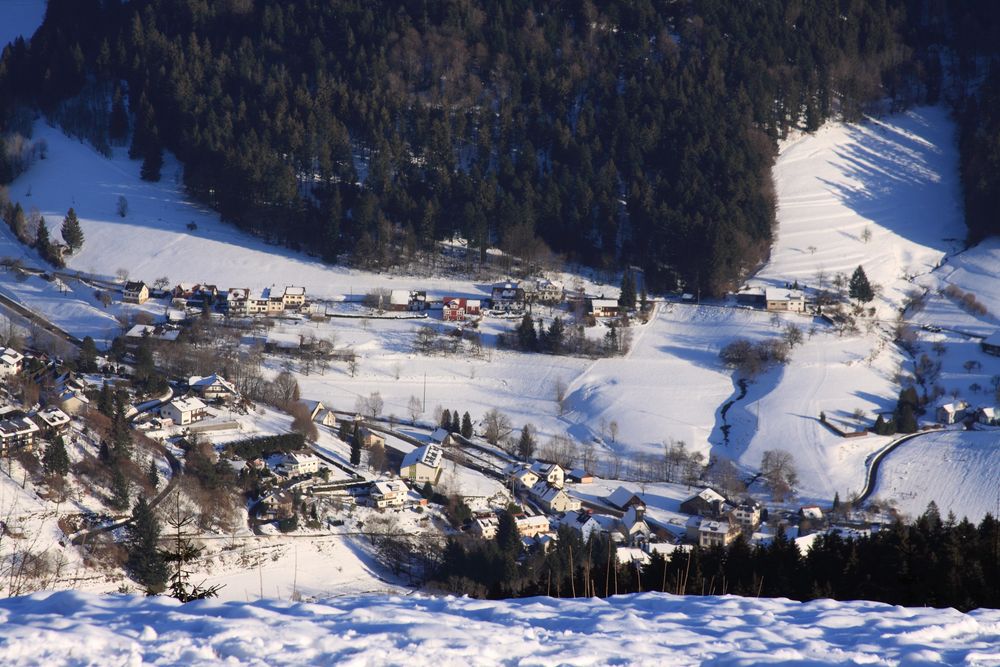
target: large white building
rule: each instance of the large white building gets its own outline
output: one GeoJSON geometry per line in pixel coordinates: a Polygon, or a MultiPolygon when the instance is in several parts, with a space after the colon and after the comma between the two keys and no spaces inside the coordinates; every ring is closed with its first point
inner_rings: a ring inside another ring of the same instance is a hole
{"type": "Polygon", "coordinates": [[[0,377],[8,377],[19,373],[23,367],[23,355],[12,348],[6,347],[0,347],[0,377]]]}
{"type": "Polygon", "coordinates": [[[442,473],[443,452],[439,446],[431,444],[414,449],[404,456],[400,469],[400,476],[411,481],[421,483],[429,481],[433,484],[437,484],[442,473]]]}
{"type": "Polygon", "coordinates": [[[187,425],[200,420],[204,418],[206,414],[206,405],[199,399],[195,397],[186,397],[184,398],[176,398],[160,407],[159,413],[162,418],[168,418],[172,420],[175,425],[187,425]]]}

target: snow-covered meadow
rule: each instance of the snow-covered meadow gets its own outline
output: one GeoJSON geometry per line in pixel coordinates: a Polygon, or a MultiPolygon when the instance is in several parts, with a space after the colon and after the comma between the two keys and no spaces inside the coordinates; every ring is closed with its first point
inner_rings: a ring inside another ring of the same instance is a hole
{"type": "Polygon", "coordinates": [[[371,665],[599,665],[906,664],[995,664],[1000,657],[1000,612],[986,609],[963,614],[953,609],[912,609],[871,602],[795,601],[731,597],[685,597],[648,593],[603,599],[591,598],[567,599],[534,598],[499,601],[414,596],[348,597],[321,603],[294,603],[272,600],[247,603],[196,602],[183,606],[168,598],[100,597],[76,592],[42,593],[0,602],[0,663],[24,665],[224,665],[307,665],[330,664],[371,665]]]}

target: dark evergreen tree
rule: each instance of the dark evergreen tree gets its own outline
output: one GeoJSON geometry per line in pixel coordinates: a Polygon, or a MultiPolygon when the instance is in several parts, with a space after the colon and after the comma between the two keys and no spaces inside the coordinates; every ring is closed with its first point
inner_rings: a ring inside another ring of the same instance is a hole
{"type": "Polygon", "coordinates": [[[530,459],[534,454],[536,447],[536,442],[533,433],[533,429],[530,424],[525,424],[521,431],[517,447],[518,455],[524,460],[530,459]]]}
{"type": "Polygon", "coordinates": [[[623,274],[620,296],[618,300],[619,306],[626,309],[634,309],[636,302],[636,293],[634,277],[632,271],[626,268],[623,274]]]}
{"type": "Polygon", "coordinates": [[[451,425],[451,414],[448,409],[444,409],[441,414],[439,425],[440,427],[450,431],[451,425]]]}
{"type": "Polygon", "coordinates": [[[471,438],[473,435],[473,426],[471,418],[470,413],[466,411],[462,417],[461,431],[461,435],[465,438],[471,438]]]}
{"type": "Polygon", "coordinates": [[[361,462],[361,454],[362,450],[360,438],[356,437],[352,437],[350,440],[350,462],[352,466],[358,466],[361,462]]]}
{"type": "Polygon", "coordinates": [[[127,111],[125,107],[124,98],[120,87],[116,86],[112,103],[111,115],[109,121],[108,133],[111,140],[115,142],[122,142],[127,136],[129,127],[127,111]]]}
{"type": "Polygon", "coordinates": [[[36,239],[34,246],[42,258],[47,261],[51,262],[53,255],[50,238],[44,217],[39,222],[36,239]]]}
{"type": "Polygon", "coordinates": [[[84,235],[78,219],[74,209],[71,207],[64,218],[61,230],[61,234],[64,241],[73,251],[79,250],[82,246],[84,242],[84,235]]]}
{"type": "Polygon", "coordinates": [[[149,146],[145,151],[140,171],[140,176],[142,180],[153,182],[158,182],[161,177],[161,172],[163,164],[163,149],[157,144],[149,146]]]}
{"type": "Polygon", "coordinates": [[[56,434],[46,448],[42,459],[43,467],[46,474],[62,477],[68,473],[70,462],[62,437],[56,434]]]}
{"type": "Polygon", "coordinates": [[[140,495],[133,509],[130,522],[126,525],[124,542],[128,556],[126,563],[126,568],[132,578],[150,593],[157,594],[164,590],[168,577],[168,569],[160,550],[159,539],[161,530],[159,523],[144,497],[140,495]]]}
{"type": "Polygon", "coordinates": [[[538,339],[535,324],[530,314],[525,313],[516,331],[517,335],[518,344],[521,350],[526,351],[536,351],[538,347],[538,339]]]}
{"type": "Polygon", "coordinates": [[[113,417],[115,408],[114,401],[108,382],[103,382],[98,397],[97,405],[98,411],[108,417],[113,417]]]}
{"type": "Polygon", "coordinates": [[[114,510],[123,511],[128,508],[130,500],[130,483],[123,471],[121,466],[112,457],[112,469],[111,490],[110,505],[114,510]]]}
{"type": "Polygon", "coordinates": [[[452,410],[451,415],[451,421],[448,429],[450,433],[461,433],[461,419],[457,410],[452,410]]]}
{"type": "Polygon", "coordinates": [[[862,303],[867,303],[874,299],[874,291],[861,265],[855,269],[849,282],[849,295],[851,299],[854,299],[862,303]]]}
{"type": "Polygon", "coordinates": [[[156,463],[155,459],[151,459],[147,473],[147,481],[154,490],[159,486],[160,477],[156,463]]]}
{"type": "Polygon", "coordinates": [[[89,336],[85,336],[81,343],[77,361],[77,367],[80,372],[91,373],[98,371],[97,360],[97,349],[93,338],[89,336]]]}

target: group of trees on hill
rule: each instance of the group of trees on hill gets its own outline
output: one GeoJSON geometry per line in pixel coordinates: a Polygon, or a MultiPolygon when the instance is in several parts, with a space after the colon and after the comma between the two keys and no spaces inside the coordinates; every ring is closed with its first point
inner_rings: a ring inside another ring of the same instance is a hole
{"type": "Polygon", "coordinates": [[[434,241],[461,232],[482,254],[491,243],[525,256],[545,245],[574,259],[605,267],[641,265],[651,288],[673,287],[679,280],[708,292],[721,292],[766,255],[775,214],[770,172],[776,141],[792,127],[816,128],[828,117],[859,118],[867,101],[887,93],[903,101],[918,96],[923,72],[908,54],[903,38],[908,15],[906,0],[762,3],[625,1],[552,3],[536,0],[278,1],[188,0],[50,0],[44,23],[28,45],[18,40],[0,59],[0,130],[27,104],[66,116],[66,101],[98,90],[109,108],[88,116],[112,142],[130,137],[130,155],[143,161],[143,178],[157,179],[165,147],[182,159],[186,189],[243,229],[317,251],[330,261],[346,256],[367,267],[382,267],[431,248],[434,241]]]}
{"type": "Polygon", "coordinates": [[[520,543],[511,517],[502,514],[497,539],[490,541],[449,538],[438,572],[432,576],[432,585],[455,593],[492,597],[547,595],[563,597],[654,591],[689,594],[735,594],[808,600],[818,598],[874,600],[907,606],[953,607],[963,610],[1000,605],[1000,523],[989,514],[977,526],[966,520],[942,519],[934,502],[927,511],[912,524],[897,523],[878,532],[853,538],[832,534],[821,534],[805,554],[781,533],[767,545],[751,546],[741,537],[728,547],[680,549],[665,557],[655,553],[649,564],[641,567],[616,565],[615,546],[599,535],[585,543],[574,529],[562,526],[550,551],[519,558],[520,543]]]}

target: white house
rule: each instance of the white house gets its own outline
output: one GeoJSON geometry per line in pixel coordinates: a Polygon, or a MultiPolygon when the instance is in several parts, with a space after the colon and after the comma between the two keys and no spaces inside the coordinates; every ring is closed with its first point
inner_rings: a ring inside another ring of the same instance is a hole
{"type": "Polygon", "coordinates": [[[701,547],[726,546],[733,542],[740,533],[739,527],[735,524],[728,521],[718,521],[707,519],[701,519],[698,528],[698,542],[701,547]]]}
{"type": "Polygon", "coordinates": [[[17,417],[19,418],[0,419],[0,455],[7,456],[12,450],[24,449],[30,451],[33,447],[37,435],[40,429],[34,421],[27,417],[17,417]]]}
{"type": "Polygon", "coordinates": [[[600,318],[611,317],[616,317],[621,314],[622,310],[617,300],[611,299],[593,299],[591,302],[591,311],[594,317],[600,318]]]}
{"type": "Polygon", "coordinates": [[[431,484],[437,484],[442,473],[443,452],[438,445],[429,444],[415,449],[409,452],[404,457],[400,469],[400,476],[411,481],[420,483],[425,482],[431,482],[431,484]]]}
{"type": "Polygon", "coordinates": [[[561,521],[562,524],[567,525],[579,532],[584,542],[588,541],[593,534],[600,534],[604,531],[604,527],[596,516],[585,510],[579,510],[575,512],[569,512],[564,515],[561,521]]]}
{"type": "Polygon", "coordinates": [[[532,516],[520,516],[515,518],[515,523],[520,537],[533,537],[539,534],[549,533],[551,530],[549,520],[545,515],[536,515],[532,516]]]}
{"type": "Polygon", "coordinates": [[[785,288],[766,288],[765,293],[766,309],[771,312],[804,312],[806,304],[804,294],[801,290],[785,288]]]}
{"type": "Polygon", "coordinates": [[[543,507],[548,513],[559,513],[579,510],[581,506],[581,502],[577,499],[570,496],[561,488],[552,486],[544,480],[540,480],[530,489],[530,493],[537,503],[543,507]]]}
{"type": "Polygon", "coordinates": [[[998,418],[997,409],[992,406],[983,406],[977,412],[977,421],[981,424],[990,425],[995,423],[998,418]]]}
{"type": "Polygon", "coordinates": [[[969,405],[964,401],[959,400],[942,404],[937,409],[936,414],[936,418],[939,423],[946,424],[953,424],[961,420],[965,417],[965,412],[969,405]]]}
{"type": "Polygon", "coordinates": [[[535,297],[539,301],[547,303],[557,303],[563,300],[564,288],[562,283],[545,279],[537,280],[535,297]]]}
{"type": "Polygon", "coordinates": [[[403,506],[409,491],[405,483],[402,480],[397,479],[393,480],[384,480],[376,482],[372,486],[370,492],[370,497],[372,505],[378,508],[395,507],[399,507],[403,506]]]}
{"type": "Polygon", "coordinates": [[[558,464],[552,463],[536,462],[531,466],[531,470],[537,475],[539,479],[543,479],[549,484],[557,488],[563,488],[565,480],[565,471],[558,464]]]}
{"type": "Polygon", "coordinates": [[[203,419],[206,415],[206,406],[198,397],[185,397],[181,398],[176,398],[160,407],[159,412],[161,417],[171,419],[175,425],[183,426],[203,419]]]}
{"type": "Polygon", "coordinates": [[[23,361],[24,357],[20,352],[8,347],[0,347],[0,377],[7,377],[15,375],[21,371],[23,367],[23,361]]]}
{"type": "Polygon", "coordinates": [[[51,433],[55,434],[64,432],[69,426],[71,419],[64,411],[55,406],[49,406],[39,411],[35,416],[38,420],[42,422],[44,429],[51,433]]]}
{"type": "Polygon", "coordinates": [[[280,463],[276,466],[276,470],[280,473],[291,477],[317,473],[320,466],[320,462],[319,458],[312,454],[300,452],[292,452],[284,456],[280,463]]]}
{"type": "Polygon", "coordinates": [[[219,401],[225,403],[230,403],[238,397],[238,392],[234,386],[219,374],[213,374],[205,377],[199,376],[191,376],[188,381],[189,388],[201,398],[207,401],[219,401]]]}
{"type": "Polygon", "coordinates": [[[499,522],[498,518],[493,512],[476,514],[471,526],[470,531],[485,540],[491,540],[495,538],[498,532],[499,522]]]}
{"type": "Polygon", "coordinates": [[[123,290],[123,299],[125,302],[141,304],[149,299],[149,290],[147,285],[141,281],[130,281],[125,283],[123,290]]]}

